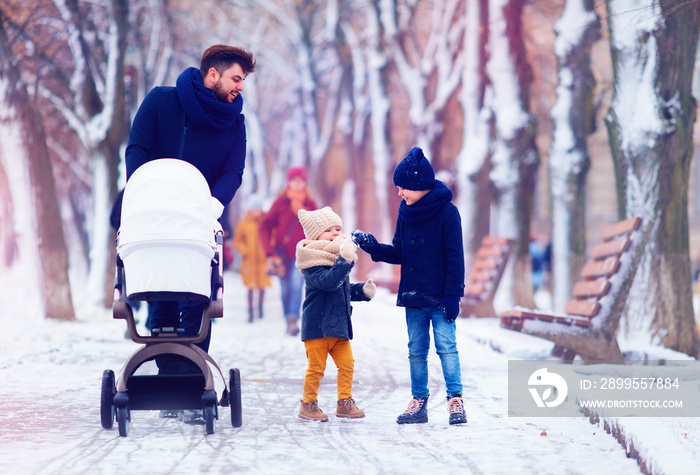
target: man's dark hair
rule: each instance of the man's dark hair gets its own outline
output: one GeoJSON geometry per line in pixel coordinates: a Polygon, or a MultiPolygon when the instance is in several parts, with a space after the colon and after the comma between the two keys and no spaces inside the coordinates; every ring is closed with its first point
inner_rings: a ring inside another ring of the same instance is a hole
{"type": "Polygon", "coordinates": [[[254,72],[256,62],[252,53],[242,48],[219,44],[210,47],[203,53],[200,65],[201,76],[205,78],[210,68],[215,68],[220,74],[230,67],[234,64],[239,64],[246,75],[254,72]]]}

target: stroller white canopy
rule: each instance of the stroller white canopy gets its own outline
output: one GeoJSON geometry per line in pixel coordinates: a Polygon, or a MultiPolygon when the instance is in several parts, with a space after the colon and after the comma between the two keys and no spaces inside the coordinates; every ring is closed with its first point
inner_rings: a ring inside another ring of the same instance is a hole
{"type": "MultiPolygon", "coordinates": [[[[130,178],[124,192],[117,250],[124,264],[126,296],[135,299],[151,294],[181,293],[188,296],[196,294],[207,298],[211,297],[211,265],[217,245],[215,236],[218,223],[212,214],[212,199],[209,187],[203,175],[190,163],[176,159],[159,159],[148,162],[137,169],[130,178]]],[[[172,300],[178,295],[171,295],[172,300]]]]}

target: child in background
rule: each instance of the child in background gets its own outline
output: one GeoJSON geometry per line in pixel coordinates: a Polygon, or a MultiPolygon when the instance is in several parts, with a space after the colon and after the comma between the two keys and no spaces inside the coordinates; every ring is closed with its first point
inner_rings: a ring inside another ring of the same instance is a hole
{"type": "Polygon", "coordinates": [[[349,339],[353,337],[351,318],[351,301],[368,301],[375,295],[376,287],[370,278],[365,284],[350,284],[349,275],[356,259],[356,246],[347,235],[342,234],[342,219],[328,207],[313,211],[299,210],[298,217],[306,237],[296,245],[296,265],[304,275],[306,290],[302,313],[301,338],[304,343],[308,362],[303,388],[303,397],[298,417],[308,420],[328,421],[328,416],[319,409],[317,400],[320,381],[324,375],[328,354],[337,366],[337,405],[336,416],[343,418],[365,418],[364,412],[357,408],[352,397],[352,386],[354,370],[354,361],[349,339]]]}
{"type": "Polygon", "coordinates": [[[407,326],[412,398],[406,411],[397,418],[398,424],[427,422],[428,380],[428,356],[430,348],[430,327],[432,323],[436,352],[440,358],[446,386],[450,424],[467,423],[462,394],[461,373],[455,335],[455,321],[460,309],[460,300],[463,295],[465,269],[460,214],[451,202],[453,195],[450,189],[435,177],[434,170],[420,148],[414,147],[394,170],[393,181],[401,201],[394,237],[391,245],[380,244],[372,234],[357,230],[352,233],[353,240],[376,261],[402,265],[396,305],[405,307],[407,326]]]}
{"type": "Polygon", "coordinates": [[[257,315],[259,319],[263,318],[263,305],[265,289],[271,285],[271,280],[266,271],[267,265],[267,259],[260,242],[259,228],[263,215],[262,207],[260,199],[254,196],[248,199],[247,208],[242,219],[237,224],[232,241],[235,248],[241,255],[242,259],[239,271],[244,284],[248,289],[248,320],[251,324],[255,318],[255,295],[257,292],[257,315]]]}

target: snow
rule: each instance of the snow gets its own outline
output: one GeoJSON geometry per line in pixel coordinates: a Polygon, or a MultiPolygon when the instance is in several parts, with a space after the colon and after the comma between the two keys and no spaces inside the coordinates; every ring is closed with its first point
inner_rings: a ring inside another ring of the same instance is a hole
{"type": "MultiPolygon", "coordinates": [[[[17,113],[16,108],[7,102],[7,90],[10,86],[7,79],[0,78],[0,143],[2,143],[1,164],[5,171],[13,203],[15,220],[14,225],[17,235],[17,241],[19,261],[14,268],[22,268],[22,283],[30,288],[35,288],[41,285],[42,280],[38,252],[38,246],[35,245],[37,232],[37,219],[34,210],[34,199],[31,193],[27,154],[23,147],[21,125],[17,119],[17,113]]],[[[35,297],[27,303],[31,315],[41,315],[43,311],[43,295],[40,299],[35,297]]],[[[17,282],[13,277],[19,270],[10,271],[0,268],[0,277],[5,277],[0,281],[17,282]]]]}
{"type": "Polygon", "coordinates": [[[509,359],[547,359],[552,343],[500,328],[494,319],[457,319],[457,330],[468,422],[462,426],[449,426],[439,361],[434,353],[429,356],[431,397],[428,424],[401,426],[394,422],[411,398],[403,311],[395,306],[395,295],[381,288],[373,301],[353,304],[355,337],[352,343],[356,364],[353,396],[368,417],[356,420],[341,420],[332,416],[335,403],[335,366],[330,362],[320,388],[319,406],[331,415],[329,423],[306,422],[297,417],[306,360],[300,339],[285,335],[277,282],[266,294],[264,318],[248,325],[245,292],[237,273],[225,272],[225,317],[214,324],[210,353],[224,371],[237,366],[242,375],[243,427],[232,428],[229,410],[222,407],[215,434],[205,435],[205,426],[158,418],[157,411],[133,411],[128,438],[120,437],[116,428],[107,431],[100,426],[99,405],[102,370],[118,370],[138,345],[124,337],[125,326],[107,310],[79,311],[79,321],[70,324],[44,320],[23,311],[27,290],[20,285],[22,275],[0,275],[0,301],[5,341],[0,348],[0,473],[66,474],[89,473],[228,473],[242,471],[257,473],[484,473],[640,473],[639,465],[627,454],[633,449],[653,473],[693,473],[700,462],[700,426],[697,418],[611,418],[592,425],[586,417],[548,418],[508,418],[507,368],[509,359]],[[628,450],[612,436],[617,434],[628,450]]]}
{"type": "Polygon", "coordinates": [[[646,0],[642,1],[626,0],[610,3],[610,20],[613,25],[612,46],[618,50],[619,59],[617,65],[617,85],[613,99],[612,108],[615,112],[620,129],[621,148],[627,154],[634,157],[644,153],[656,136],[663,132],[665,125],[659,112],[661,105],[656,102],[655,79],[657,60],[655,53],[658,49],[653,31],[662,27],[663,19],[658,5],[654,1],[646,0]],[[640,100],[640,98],[649,98],[649,100],[640,100]]]}
{"type": "Polygon", "coordinates": [[[585,4],[584,0],[568,1],[565,3],[564,10],[561,17],[555,24],[555,28],[557,35],[554,52],[560,58],[564,58],[570,49],[579,43],[579,39],[584,32],[587,25],[593,21],[597,21],[597,16],[594,10],[587,10],[585,4]]]}

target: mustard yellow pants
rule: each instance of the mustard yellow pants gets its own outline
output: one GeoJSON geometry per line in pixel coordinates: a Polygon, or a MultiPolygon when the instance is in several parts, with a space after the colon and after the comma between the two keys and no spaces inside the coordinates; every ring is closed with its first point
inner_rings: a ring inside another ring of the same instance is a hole
{"type": "Polygon", "coordinates": [[[304,341],[305,349],[308,363],[303,386],[303,402],[317,401],[320,382],[324,375],[328,355],[331,356],[337,368],[337,399],[346,399],[352,397],[352,386],[354,370],[354,361],[350,341],[345,339],[329,337],[304,341]]]}

